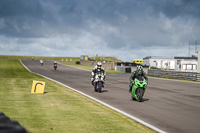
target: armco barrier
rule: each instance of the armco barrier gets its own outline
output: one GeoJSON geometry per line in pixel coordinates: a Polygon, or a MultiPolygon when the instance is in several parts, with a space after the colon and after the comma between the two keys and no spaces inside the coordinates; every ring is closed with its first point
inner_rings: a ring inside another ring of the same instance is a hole
{"type": "Polygon", "coordinates": [[[127,73],[131,73],[131,68],[125,68],[125,72],[127,73]]]}
{"type": "Polygon", "coordinates": [[[200,81],[200,74],[197,74],[196,77],[197,81],[200,81]]]}
{"type": "Polygon", "coordinates": [[[148,75],[151,76],[159,77],[168,78],[180,79],[184,79],[196,81],[200,81],[200,74],[193,72],[187,72],[171,71],[167,70],[153,69],[148,69],[148,75]]]}

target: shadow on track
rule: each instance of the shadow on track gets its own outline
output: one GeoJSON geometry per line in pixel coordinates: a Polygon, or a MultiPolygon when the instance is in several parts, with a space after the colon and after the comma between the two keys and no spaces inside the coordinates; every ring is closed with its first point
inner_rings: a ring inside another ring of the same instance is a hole
{"type": "MultiPolygon", "coordinates": [[[[101,94],[102,93],[108,92],[108,90],[101,90],[101,94]]],[[[96,92],[95,89],[94,92],[96,92]]]]}
{"type": "Polygon", "coordinates": [[[108,90],[102,90],[101,93],[108,92],[108,90]]]}
{"type": "MultiPolygon", "coordinates": [[[[149,99],[143,98],[143,100],[141,102],[149,101],[149,99]]],[[[129,99],[132,101],[138,101],[135,99],[129,99]]]]}

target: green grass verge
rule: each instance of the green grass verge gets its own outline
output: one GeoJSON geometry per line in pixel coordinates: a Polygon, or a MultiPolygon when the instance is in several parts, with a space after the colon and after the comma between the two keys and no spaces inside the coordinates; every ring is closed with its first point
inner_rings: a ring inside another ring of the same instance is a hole
{"type": "Polygon", "coordinates": [[[80,61],[80,57],[53,57],[39,56],[19,56],[5,55],[0,55],[0,58],[9,59],[32,59],[32,57],[35,59],[41,59],[56,60],[61,61],[62,59],[66,61],[67,58],[70,62],[70,58],[71,59],[74,61],[80,61]]]}
{"type": "Polygon", "coordinates": [[[148,128],[118,113],[104,106],[73,91],[69,89],[42,77],[35,74],[30,73],[22,66],[18,60],[14,59],[0,59],[0,101],[0,112],[4,113],[12,120],[16,120],[25,128],[30,132],[35,133],[67,133],[65,132],[76,133],[78,132],[83,133],[85,132],[90,133],[102,133],[106,132],[113,133],[120,133],[124,132],[128,133],[135,132],[141,133],[145,132],[149,133],[154,132],[148,128]],[[43,94],[31,94],[31,88],[33,80],[37,80],[46,82],[45,93],[43,94]]]}
{"type": "MultiPolygon", "coordinates": [[[[32,57],[34,57],[34,59],[42,59],[55,60],[62,64],[63,64],[79,68],[82,68],[83,69],[92,71],[93,67],[85,66],[76,64],[76,61],[80,61],[80,58],[78,57],[52,57],[38,56],[16,56],[4,55],[0,55],[0,58],[5,59],[32,59],[32,57]],[[67,62],[66,63],[66,58],[69,61],[67,62]],[[69,60],[73,59],[72,60],[72,61],[69,60]]],[[[103,57],[102,59],[104,59],[106,61],[116,61],[116,60],[120,62],[122,61],[120,60],[118,60],[114,57],[103,57]]],[[[105,70],[107,74],[108,73],[124,74],[128,74],[123,72],[118,71],[110,70],[105,70]]],[[[101,59],[101,57],[96,57],[95,56],[96,60],[101,60],[101,59]]]]}

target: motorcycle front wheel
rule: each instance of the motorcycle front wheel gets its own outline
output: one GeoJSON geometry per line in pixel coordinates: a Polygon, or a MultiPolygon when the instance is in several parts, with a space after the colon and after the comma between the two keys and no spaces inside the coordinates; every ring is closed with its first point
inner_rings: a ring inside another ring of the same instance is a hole
{"type": "Polygon", "coordinates": [[[137,97],[139,102],[142,102],[143,98],[143,94],[144,90],[143,88],[138,88],[137,93],[137,97]]]}
{"type": "Polygon", "coordinates": [[[94,91],[97,92],[97,85],[98,84],[94,83],[94,91]]]}
{"type": "Polygon", "coordinates": [[[98,88],[98,92],[101,93],[102,85],[102,83],[99,83],[98,88]]]}

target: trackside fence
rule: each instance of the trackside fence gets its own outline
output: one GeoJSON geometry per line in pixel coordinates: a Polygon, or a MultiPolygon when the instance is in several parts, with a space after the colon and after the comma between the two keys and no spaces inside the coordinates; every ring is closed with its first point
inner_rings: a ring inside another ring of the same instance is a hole
{"type": "Polygon", "coordinates": [[[148,69],[148,74],[149,76],[160,77],[167,78],[180,79],[184,79],[196,81],[200,81],[200,74],[199,74],[195,72],[187,72],[171,71],[167,70],[153,69],[148,69]]]}

